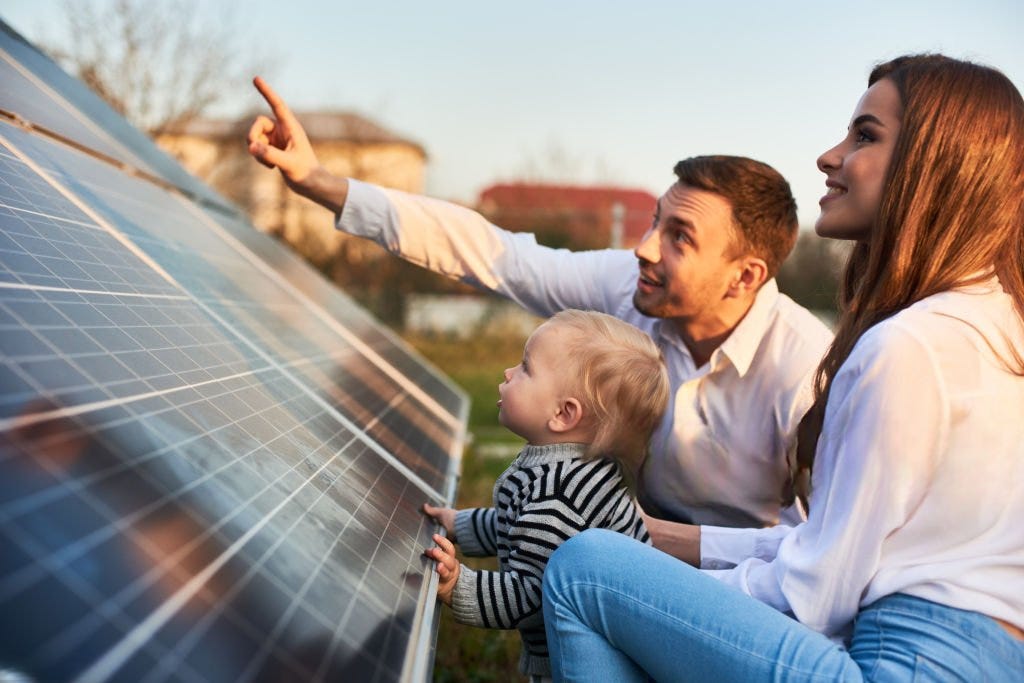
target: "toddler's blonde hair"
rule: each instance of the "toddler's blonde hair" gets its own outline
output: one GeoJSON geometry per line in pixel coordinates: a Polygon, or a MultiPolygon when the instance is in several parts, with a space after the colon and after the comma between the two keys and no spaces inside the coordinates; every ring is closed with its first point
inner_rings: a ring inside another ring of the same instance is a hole
{"type": "Polygon", "coordinates": [[[619,462],[628,481],[633,484],[645,457],[650,437],[665,411],[669,396],[669,378],[661,352],[647,334],[634,326],[604,313],[567,309],[552,316],[546,324],[560,325],[574,332],[565,351],[565,361],[568,365],[574,386],[567,387],[583,405],[586,423],[594,427],[594,437],[587,450],[588,457],[609,457],[619,462]]]}

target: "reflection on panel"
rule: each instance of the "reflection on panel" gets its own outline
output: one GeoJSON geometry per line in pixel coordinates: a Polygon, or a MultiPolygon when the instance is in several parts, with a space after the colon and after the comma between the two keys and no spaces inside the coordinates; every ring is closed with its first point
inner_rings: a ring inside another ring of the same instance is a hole
{"type": "MultiPolygon", "coordinates": [[[[428,676],[434,612],[433,575],[421,553],[435,527],[418,511],[422,502],[451,503],[468,408],[464,394],[301,262],[231,213],[212,209],[40,132],[0,118],[0,670],[33,681],[391,681],[428,676]]],[[[41,89],[5,93],[6,101],[36,103],[41,89]]],[[[53,65],[33,63],[35,77],[53,65]]]]}
{"type": "MultiPolygon", "coordinates": [[[[441,490],[455,442],[461,439],[461,422],[416,385],[417,377],[406,377],[358,337],[340,333],[340,323],[317,315],[278,275],[261,270],[244,253],[243,245],[226,243],[210,223],[201,220],[179,199],[142,180],[122,177],[116,169],[69,149],[12,129],[7,136],[51,177],[77,197],[88,199],[89,208],[103,221],[131,239],[141,252],[140,257],[149,260],[245,340],[256,341],[272,362],[305,377],[309,385],[348,417],[367,427],[383,445],[436,490],[441,490]]],[[[448,395],[458,395],[446,385],[441,385],[448,395]]],[[[79,277],[75,282],[91,285],[79,277]]]]}
{"type": "Polygon", "coordinates": [[[189,390],[11,430],[0,439],[2,526],[5,552],[0,557],[0,603],[3,609],[0,660],[45,682],[90,672],[120,680],[313,680],[318,672],[328,680],[397,679],[425,575],[419,555],[430,534],[424,518],[413,509],[423,492],[409,490],[410,482],[315,405],[289,381],[270,371],[189,390]]]}
{"type": "Polygon", "coordinates": [[[255,254],[303,295],[313,301],[347,332],[375,351],[402,375],[413,380],[426,396],[440,404],[441,408],[451,414],[458,415],[459,410],[465,408],[462,392],[445,376],[425,363],[404,342],[374,320],[350,298],[326,280],[291,251],[280,249],[278,243],[264,234],[256,231],[235,217],[211,211],[208,216],[255,254]]]}
{"type": "Polygon", "coordinates": [[[150,142],[146,136],[114,112],[94,93],[82,83],[67,74],[0,20],[0,108],[31,124],[68,139],[74,143],[116,160],[144,173],[152,175],[209,204],[230,211],[230,204],[211,189],[192,176],[169,156],[150,142]]]}

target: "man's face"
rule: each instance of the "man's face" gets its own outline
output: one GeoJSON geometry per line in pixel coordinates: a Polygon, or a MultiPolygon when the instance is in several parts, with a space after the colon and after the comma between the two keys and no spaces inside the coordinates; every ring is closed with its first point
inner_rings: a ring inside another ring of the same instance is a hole
{"type": "Polygon", "coordinates": [[[739,271],[739,256],[733,245],[734,231],[731,204],[719,195],[676,182],[658,201],[653,224],[635,250],[639,263],[639,276],[633,302],[638,311],[650,317],[677,319],[685,323],[698,323],[715,319],[718,308],[739,271]]]}

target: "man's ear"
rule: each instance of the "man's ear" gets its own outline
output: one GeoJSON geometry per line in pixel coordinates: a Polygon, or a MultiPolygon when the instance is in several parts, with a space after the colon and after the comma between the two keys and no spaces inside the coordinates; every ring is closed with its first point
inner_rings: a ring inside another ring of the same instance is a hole
{"type": "Polygon", "coordinates": [[[583,411],[581,403],[575,398],[570,397],[562,400],[556,412],[548,421],[548,427],[552,432],[561,433],[569,431],[579,425],[583,418],[583,411]]]}
{"type": "Polygon", "coordinates": [[[756,293],[768,278],[768,271],[766,262],[762,259],[754,256],[746,256],[741,259],[737,266],[734,278],[729,287],[728,296],[735,298],[740,298],[756,293]]]}

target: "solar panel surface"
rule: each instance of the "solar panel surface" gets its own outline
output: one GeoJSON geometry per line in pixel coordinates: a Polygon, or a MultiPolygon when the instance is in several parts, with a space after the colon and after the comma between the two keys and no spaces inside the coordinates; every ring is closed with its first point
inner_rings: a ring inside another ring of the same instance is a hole
{"type": "Polygon", "coordinates": [[[27,48],[6,30],[0,32],[0,76],[5,82],[0,127],[0,547],[0,667],[35,680],[129,681],[398,680],[427,677],[434,614],[432,574],[421,554],[435,528],[417,510],[422,501],[451,502],[463,442],[467,404],[464,395],[348,299],[207,190],[196,192],[192,179],[177,191],[178,174],[151,163],[134,174],[130,159],[160,159],[159,153],[137,154],[111,134],[123,125],[94,125],[96,103],[87,115],[37,75],[49,67],[35,54],[32,68],[8,69],[27,48]],[[47,96],[59,105],[40,121],[47,96]]]}
{"type": "Polygon", "coordinates": [[[231,205],[207,186],[192,176],[168,155],[154,145],[148,137],[133,127],[81,82],[62,71],[55,63],[32,46],[0,20],[0,38],[3,42],[3,49],[0,53],[0,80],[4,86],[0,91],[0,110],[22,119],[25,124],[39,127],[93,153],[105,156],[132,169],[171,184],[192,198],[232,211],[231,205]]]}

